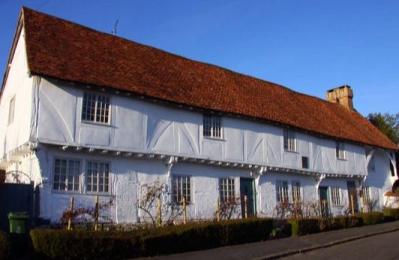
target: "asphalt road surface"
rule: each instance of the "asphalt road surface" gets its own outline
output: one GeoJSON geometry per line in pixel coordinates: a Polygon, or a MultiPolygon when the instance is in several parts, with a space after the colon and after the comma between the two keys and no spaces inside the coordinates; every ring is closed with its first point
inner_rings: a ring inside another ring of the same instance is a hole
{"type": "Polygon", "coordinates": [[[399,260],[399,231],[374,236],[345,243],[326,248],[316,250],[301,254],[293,255],[282,259],[298,260],[299,259],[321,259],[325,260],[330,259],[338,259],[336,260],[348,259],[352,260],[359,259],[364,260],[369,259],[384,260],[388,260],[392,259],[399,260]]]}

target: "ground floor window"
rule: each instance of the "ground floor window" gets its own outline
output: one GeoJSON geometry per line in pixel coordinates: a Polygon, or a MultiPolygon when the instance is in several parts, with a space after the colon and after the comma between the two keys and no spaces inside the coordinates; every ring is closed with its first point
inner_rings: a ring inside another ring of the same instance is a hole
{"type": "Polygon", "coordinates": [[[191,203],[191,187],[190,176],[173,176],[172,179],[172,199],[174,203],[181,204],[183,203],[183,199],[184,197],[185,203],[191,203]]]}
{"type": "Polygon", "coordinates": [[[301,201],[301,189],[300,182],[298,181],[293,181],[292,184],[292,202],[295,203],[300,203],[301,201]]]}
{"type": "Polygon", "coordinates": [[[62,159],[55,159],[54,164],[53,187],[54,190],[65,191],[79,191],[80,183],[80,160],[62,159]]]}
{"type": "Polygon", "coordinates": [[[86,165],[86,191],[89,192],[105,192],[105,193],[109,192],[109,163],[100,162],[94,161],[88,161],[86,165]]]}
{"type": "Polygon", "coordinates": [[[339,187],[331,187],[331,201],[333,206],[341,206],[341,191],[339,187]]]}
{"type": "Polygon", "coordinates": [[[223,178],[219,180],[219,184],[220,200],[222,202],[226,202],[233,201],[235,198],[235,183],[234,179],[227,178],[223,178]]]}
{"type": "Polygon", "coordinates": [[[368,186],[363,186],[362,189],[362,199],[363,205],[368,206],[371,201],[370,195],[370,191],[368,186]]]}
{"type": "Polygon", "coordinates": [[[276,190],[276,195],[278,204],[279,203],[288,203],[288,182],[286,181],[277,181],[276,190]]]}

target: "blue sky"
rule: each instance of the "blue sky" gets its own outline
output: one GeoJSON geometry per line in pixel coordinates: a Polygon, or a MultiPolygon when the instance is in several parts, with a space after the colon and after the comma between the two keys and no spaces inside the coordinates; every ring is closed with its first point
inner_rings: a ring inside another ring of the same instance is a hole
{"type": "Polygon", "coordinates": [[[218,65],[239,72],[284,85],[294,90],[323,98],[327,89],[346,84],[350,85],[354,90],[354,103],[358,111],[365,115],[371,112],[399,113],[399,1],[375,0],[352,1],[294,0],[260,0],[256,1],[220,0],[159,0],[155,1],[55,0],[0,0],[0,72],[3,74],[19,11],[23,5],[79,23],[101,31],[110,32],[118,19],[117,34],[122,37],[153,46],[194,59],[218,65]]]}

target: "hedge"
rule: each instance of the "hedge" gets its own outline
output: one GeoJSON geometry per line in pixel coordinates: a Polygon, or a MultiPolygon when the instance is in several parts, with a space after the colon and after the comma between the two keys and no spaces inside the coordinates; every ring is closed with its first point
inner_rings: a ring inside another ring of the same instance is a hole
{"type": "Polygon", "coordinates": [[[149,230],[140,230],[133,232],[102,232],[75,231],[42,229],[31,230],[30,234],[33,244],[34,250],[41,255],[45,257],[61,259],[120,259],[133,257],[175,253],[212,248],[221,246],[265,240],[269,238],[273,227],[273,219],[246,219],[240,220],[216,222],[194,223],[185,225],[173,226],[149,230]]]}
{"type": "Polygon", "coordinates": [[[385,208],[383,209],[384,219],[386,221],[391,221],[398,220],[399,218],[399,208],[385,208]]]}
{"type": "Polygon", "coordinates": [[[372,225],[382,223],[384,222],[384,214],[381,212],[370,212],[366,213],[361,213],[356,216],[360,217],[362,220],[362,224],[367,225],[372,225]]]}
{"type": "Polygon", "coordinates": [[[10,251],[10,246],[8,238],[6,233],[0,231],[0,259],[8,259],[10,251]]]}
{"type": "Polygon", "coordinates": [[[303,235],[315,233],[320,232],[320,220],[315,218],[311,218],[309,219],[300,219],[290,220],[289,222],[291,225],[291,234],[295,236],[298,235],[303,235]]]}

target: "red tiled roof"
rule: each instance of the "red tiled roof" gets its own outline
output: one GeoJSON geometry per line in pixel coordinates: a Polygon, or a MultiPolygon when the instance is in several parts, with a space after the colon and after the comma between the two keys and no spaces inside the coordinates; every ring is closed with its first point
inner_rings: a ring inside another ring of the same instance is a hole
{"type": "Polygon", "coordinates": [[[356,111],[348,111],[339,105],[293,91],[280,85],[237,73],[223,68],[195,61],[115,36],[99,32],[65,20],[24,8],[22,17],[24,21],[29,70],[32,74],[41,75],[68,81],[127,91],[140,95],[195,107],[218,111],[286,125],[326,136],[389,149],[397,149],[393,143],[356,111]]]}

